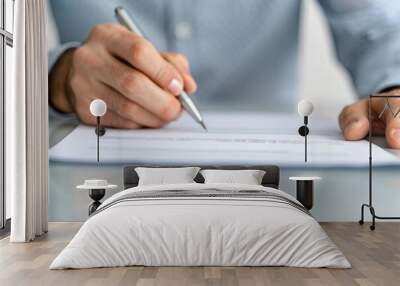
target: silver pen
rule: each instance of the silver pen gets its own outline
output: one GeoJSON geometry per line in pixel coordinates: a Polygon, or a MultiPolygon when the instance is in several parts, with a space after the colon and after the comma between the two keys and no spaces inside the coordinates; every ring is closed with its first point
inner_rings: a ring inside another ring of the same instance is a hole
{"type": "MultiPolygon", "coordinates": [[[[183,90],[179,97],[181,103],[183,107],[195,121],[199,123],[206,131],[207,129],[205,124],[200,112],[193,102],[188,94],[183,90]]],[[[117,7],[115,10],[115,15],[119,23],[124,26],[129,30],[141,36],[145,36],[143,34],[123,7],[117,7]]]]}

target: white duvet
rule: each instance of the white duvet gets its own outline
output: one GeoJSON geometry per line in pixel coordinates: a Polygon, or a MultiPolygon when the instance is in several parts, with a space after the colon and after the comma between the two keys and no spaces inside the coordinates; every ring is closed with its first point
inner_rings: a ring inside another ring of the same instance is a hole
{"type": "Polygon", "coordinates": [[[205,189],[215,189],[221,191],[258,190],[272,192],[296,202],[293,197],[279,190],[260,186],[221,184],[193,184],[134,187],[121,192],[106,200],[100,207],[104,209],[87,220],[72,240],[51,264],[49,269],[105,267],[136,265],[155,266],[203,266],[207,265],[222,266],[280,266],[350,268],[350,264],[313,217],[288,204],[254,198],[160,198],[124,201],[114,204],[109,204],[117,199],[134,192],[181,190],[201,191],[205,189]]]}

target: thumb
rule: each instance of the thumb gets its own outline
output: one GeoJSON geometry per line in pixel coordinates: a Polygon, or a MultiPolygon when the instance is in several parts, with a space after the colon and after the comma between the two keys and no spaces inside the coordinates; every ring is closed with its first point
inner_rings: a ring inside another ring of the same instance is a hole
{"type": "Polygon", "coordinates": [[[179,71],[183,79],[184,83],[184,89],[189,93],[194,93],[197,89],[197,85],[190,72],[190,67],[189,62],[185,56],[181,54],[177,53],[162,53],[162,56],[179,71]]]}
{"type": "Polygon", "coordinates": [[[387,143],[392,148],[400,149],[400,113],[398,113],[400,110],[400,100],[398,99],[390,99],[389,103],[390,107],[390,109],[387,108],[385,112],[384,119],[386,123],[385,135],[387,143]]]}
{"type": "Polygon", "coordinates": [[[342,111],[339,117],[339,123],[342,130],[344,136],[346,140],[360,140],[364,138],[368,133],[369,128],[368,113],[368,102],[365,100],[360,100],[360,101],[345,107],[342,111]]]}

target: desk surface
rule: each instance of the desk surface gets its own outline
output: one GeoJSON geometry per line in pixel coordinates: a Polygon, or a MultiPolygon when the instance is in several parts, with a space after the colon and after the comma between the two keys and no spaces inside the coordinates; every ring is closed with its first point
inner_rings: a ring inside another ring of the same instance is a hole
{"type": "MultiPolygon", "coordinates": [[[[360,205],[368,200],[368,168],[326,168],[322,169],[302,168],[281,168],[281,178],[280,189],[295,196],[295,188],[288,178],[295,176],[316,176],[322,178],[318,186],[318,192],[315,196],[315,201],[312,213],[317,220],[324,221],[358,221],[360,214],[360,205]]],[[[123,185],[123,166],[118,164],[105,166],[89,165],[79,165],[50,162],[49,178],[49,220],[54,221],[84,221],[87,217],[87,208],[91,201],[85,192],[75,192],[75,186],[81,184],[86,178],[101,178],[120,187],[115,190],[111,190],[105,195],[108,197],[121,190],[123,185]]],[[[398,190],[400,185],[400,167],[382,167],[374,169],[373,185],[374,189],[374,201],[378,213],[387,216],[398,215],[400,211],[400,194],[398,190]]],[[[53,130],[50,130],[50,145],[53,145],[73,130],[75,124],[67,124],[60,126],[53,126],[53,130]]],[[[374,142],[385,148],[384,139],[375,137],[374,142]]],[[[395,154],[400,157],[400,151],[388,150],[395,154]]],[[[367,214],[366,220],[370,219],[367,214]]]]}

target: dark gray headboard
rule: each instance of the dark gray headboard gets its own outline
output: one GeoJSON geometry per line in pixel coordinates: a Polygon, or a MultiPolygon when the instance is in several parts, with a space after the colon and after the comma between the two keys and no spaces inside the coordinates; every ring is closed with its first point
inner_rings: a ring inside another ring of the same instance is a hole
{"type": "MultiPolygon", "coordinates": [[[[232,170],[247,169],[255,169],[267,171],[263,179],[262,184],[264,186],[270,187],[278,189],[279,187],[279,167],[274,165],[267,165],[261,166],[263,165],[245,166],[221,166],[199,165],[193,165],[199,167],[202,169],[228,169],[232,170]]],[[[134,169],[140,165],[131,165],[124,167],[124,189],[125,189],[137,186],[139,179],[137,174],[134,169]]],[[[186,167],[181,165],[179,166],[167,166],[149,165],[143,164],[139,167],[186,167]]],[[[199,183],[203,183],[204,179],[200,173],[196,176],[195,181],[199,183]]]]}

